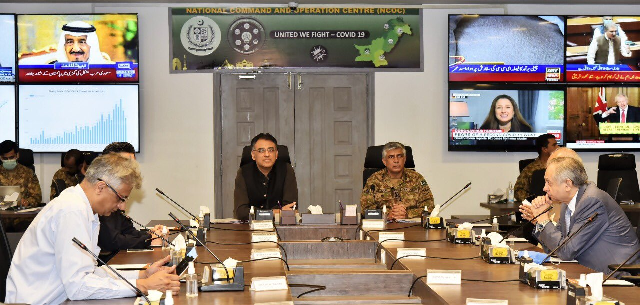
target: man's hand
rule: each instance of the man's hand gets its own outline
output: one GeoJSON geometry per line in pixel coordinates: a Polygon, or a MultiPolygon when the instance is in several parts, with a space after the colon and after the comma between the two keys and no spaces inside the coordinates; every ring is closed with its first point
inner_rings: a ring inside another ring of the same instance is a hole
{"type": "Polygon", "coordinates": [[[292,202],[292,203],[282,206],[281,210],[293,210],[293,208],[296,204],[296,202],[292,202]]]}
{"type": "Polygon", "coordinates": [[[157,237],[162,236],[163,225],[157,225],[152,229],[150,230],[151,238],[152,236],[151,246],[161,246],[162,244],[162,239],[161,239],[157,237]]]}
{"type": "Polygon", "coordinates": [[[615,106],[610,108],[605,112],[609,115],[614,114],[612,113],[616,113],[616,109],[617,107],[615,106]]]}
{"type": "Polygon", "coordinates": [[[140,271],[139,278],[142,279],[148,278],[150,277],[154,274],[160,271],[164,271],[168,273],[174,273],[175,275],[175,266],[171,267],[167,267],[163,265],[167,264],[171,259],[171,255],[167,255],[167,256],[153,263],[145,270],[140,271]]]}
{"type": "Polygon", "coordinates": [[[399,203],[394,203],[391,210],[388,214],[388,219],[392,220],[399,219],[403,219],[407,218],[407,213],[406,208],[403,204],[399,203]]]}
{"type": "Polygon", "coordinates": [[[140,289],[143,293],[148,294],[148,290],[156,290],[164,292],[167,290],[171,290],[173,295],[177,294],[180,288],[179,276],[175,274],[175,266],[174,266],[166,270],[161,270],[153,274],[149,277],[144,279],[140,279],[136,280],[136,287],[140,289]],[[170,270],[172,272],[166,272],[170,270]]]}
{"type": "MultiPolygon", "coordinates": [[[[552,201],[547,194],[544,196],[540,196],[533,200],[532,204],[530,208],[530,213],[529,217],[533,218],[541,213],[546,209],[552,205],[552,201]]],[[[532,222],[535,224],[538,222],[542,222],[546,220],[550,220],[550,213],[546,212],[538,217],[537,219],[532,222]]]]}

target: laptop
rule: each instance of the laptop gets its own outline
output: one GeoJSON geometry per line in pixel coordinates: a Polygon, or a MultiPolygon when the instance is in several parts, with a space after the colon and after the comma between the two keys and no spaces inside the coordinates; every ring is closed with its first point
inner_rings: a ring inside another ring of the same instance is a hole
{"type": "Polygon", "coordinates": [[[0,186],[0,210],[4,210],[10,207],[16,206],[20,199],[20,186],[0,186]]]}

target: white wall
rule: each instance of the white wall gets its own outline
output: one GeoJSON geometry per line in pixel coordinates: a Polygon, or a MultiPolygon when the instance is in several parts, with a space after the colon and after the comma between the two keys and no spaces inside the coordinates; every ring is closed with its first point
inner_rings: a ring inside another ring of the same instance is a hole
{"type": "MultiPolygon", "coordinates": [[[[137,156],[142,168],[144,181],[142,189],[134,193],[129,208],[132,217],[143,223],[153,219],[166,219],[168,211],[177,212],[155,193],[155,187],[159,188],[194,212],[199,205],[207,205],[213,210],[214,153],[213,106],[213,77],[210,73],[169,74],[169,47],[168,4],[32,4],[2,3],[0,13],[138,13],[140,25],[141,153],[137,156]]],[[[535,153],[497,153],[447,152],[447,13],[570,14],[640,14],[640,6],[579,6],[510,5],[463,9],[431,5],[424,13],[425,53],[424,64],[426,73],[375,73],[375,144],[382,144],[390,140],[400,141],[413,147],[418,171],[424,175],[432,189],[437,203],[441,203],[454,193],[468,181],[473,181],[472,187],[442,213],[446,216],[453,214],[489,214],[478,204],[495,188],[505,188],[510,181],[515,181],[518,173],[517,160],[534,157],[535,153]]],[[[43,191],[43,198],[48,201],[51,178],[59,166],[60,154],[36,154],[36,169],[43,191]]],[[[592,181],[596,178],[598,153],[581,153],[592,181]]],[[[173,4],[180,8],[186,4],[173,4]]]]}

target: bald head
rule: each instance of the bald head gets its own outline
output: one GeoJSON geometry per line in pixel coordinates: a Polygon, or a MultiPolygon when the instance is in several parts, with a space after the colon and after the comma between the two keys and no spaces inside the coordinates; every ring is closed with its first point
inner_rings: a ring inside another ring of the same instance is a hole
{"type": "Polygon", "coordinates": [[[556,158],[572,158],[580,162],[581,165],[583,161],[580,156],[573,150],[569,148],[564,147],[560,147],[555,150],[550,156],[547,162],[547,166],[550,164],[551,160],[555,159],[556,158]]]}

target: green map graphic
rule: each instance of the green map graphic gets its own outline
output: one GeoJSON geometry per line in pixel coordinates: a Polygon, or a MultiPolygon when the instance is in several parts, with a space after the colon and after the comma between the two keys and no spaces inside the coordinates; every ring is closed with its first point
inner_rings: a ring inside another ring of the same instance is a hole
{"type": "Polygon", "coordinates": [[[354,45],[361,54],[355,58],[355,61],[371,61],[376,67],[389,65],[385,58],[385,53],[390,52],[396,45],[401,35],[406,34],[412,35],[410,26],[404,22],[403,18],[399,17],[394,19],[391,19],[384,25],[386,32],[384,36],[373,40],[370,45],[360,46],[354,45]]]}

